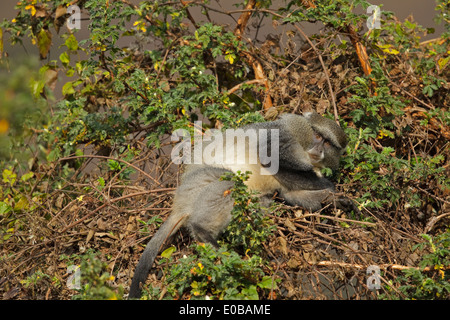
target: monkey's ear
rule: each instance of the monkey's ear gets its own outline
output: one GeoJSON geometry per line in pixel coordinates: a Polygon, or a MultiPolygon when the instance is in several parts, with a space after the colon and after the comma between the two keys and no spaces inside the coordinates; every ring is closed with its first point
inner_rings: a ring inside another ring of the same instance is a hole
{"type": "Polygon", "coordinates": [[[309,120],[314,117],[320,117],[320,116],[317,112],[313,111],[311,111],[303,113],[303,117],[309,120]]]}

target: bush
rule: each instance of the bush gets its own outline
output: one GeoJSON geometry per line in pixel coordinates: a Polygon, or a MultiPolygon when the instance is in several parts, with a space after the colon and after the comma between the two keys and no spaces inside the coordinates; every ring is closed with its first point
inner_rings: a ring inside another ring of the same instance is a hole
{"type": "MultiPolygon", "coordinates": [[[[229,250],[224,246],[217,250],[213,248],[210,244],[199,244],[191,246],[195,253],[183,257],[166,269],[166,277],[164,283],[168,293],[163,297],[166,299],[224,299],[228,300],[233,299],[249,299],[253,300],[265,297],[272,291],[277,289],[276,282],[271,276],[265,275],[263,268],[264,263],[261,257],[254,255],[242,257],[235,252],[229,250]]],[[[169,248],[161,255],[165,258],[160,263],[164,264],[171,262],[171,254],[174,248],[169,248]]],[[[161,292],[151,287],[152,298],[161,298],[161,292]]]]}
{"type": "MultiPolygon", "coordinates": [[[[398,288],[401,293],[402,298],[417,300],[448,300],[450,297],[450,233],[446,232],[433,238],[427,234],[421,235],[426,241],[415,246],[415,249],[422,249],[426,248],[430,249],[430,253],[424,254],[418,268],[411,268],[403,270],[403,275],[395,279],[395,283],[400,284],[398,288]]],[[[398,298],[398,294],[391,289],[389,291],[390,294],[385,296],[387,298],[398,298]]]]}
{"type": "MultiPolygon", "coordinates": [[[[98,259],[112,267],[109,271],[126,290],[130,280],[129,274],[143,250],[141,242],[151,236],[170,210],[171,193],[178,184],[179,168],[171,164],[169,135],[177,128],[203,132],[210,128],[225,128],[271,119],[285,112],[301,113],[313,109],[340,122],[350,139],[340,172],[331,177],[341,191],[359,203],[363,221],[342,216],[340,211],[330,207],[315,213],[279,205],[261,211],[254,194],[248,194],[243,187],[244,176],[231,178],[236,182],[234,218],[219,251],[199,245],[185,249],[185,242],[175,242],[179,247],[166,263],[158,266],[156,272],[165,272],[167,297],[260,298],[300,299],[307,298],[377,299],[383,293],[392,298],[443,298],[449,293],[438,275],[431,276],[433,289],[419,289],[428,273],[422,271],[403,274],[405,283],[393,281],[399,272],[387,266],[385,276],[395,289],[382,287],[381,292],[368,291],[363,270],[371,265],[388,265],[393,261],[404,266],[416,266],[422,261],[429,261],[427,253],[411,250],[420,240],[419,234],[428,234],[437,244],[448,228],[449,146],[449,9],[446,0],[436,0],[436,20],[444,24],[444,33],[424,42],[423,37],[434,32],[409,18],[401,22],[389,11],[368,12],[369,2],[344,0],[289,1],[277,7],[269,1],[248,1],[237,4],[237,11],[225,11],[208,2],[144,1],[136,5],[128,1],[89,0],[76,2],[86,19],[80,21],[85,34],[65,28],[66,20],[75,14],[68,11],[69,0],[18,1],[16,18],[0,22],[0,50],[2,66],[7,66],[7,43],[31,45],[41,59],[39,68],[28,62],[0,77],[0,97],[3,103],[0,112],[0,226],[2,294],[7,298],[71,298],[77,293],[62,286],[67,268],[59,259],[61,255],[81,257],[88,249],[98,253],[98,259]],[[315,34],[305,35],[299,22],[313,23],[323,28],[315,34]],[[261,35],[261,25],[273,26],[275,35],[261,35]],[[365,29],[368,18],[380,23],[380,29],[365,29]],[[231,17],[240,23],[222,24],[216,17],[231,17]],[[185,287],[174,279],[173,272],[190,281],[185,287]],[[179,258],[188,250],[196,252],[187,259],[179,258]],[[193,125],[197,119],[203,120],[201,129],[193,125]],[[236,265],[236,275],[229,272],[236,265]],[[276,287],[271,279],[279,279],[276,287]]],[[[106,293],[94,290],[95,285],[83,293],[85,298],[108,298],[112,292],[95,259],[83,266],[106,293]]],[[[161,278],[152,278],[155,289],[163,285],[161,278]]]]}

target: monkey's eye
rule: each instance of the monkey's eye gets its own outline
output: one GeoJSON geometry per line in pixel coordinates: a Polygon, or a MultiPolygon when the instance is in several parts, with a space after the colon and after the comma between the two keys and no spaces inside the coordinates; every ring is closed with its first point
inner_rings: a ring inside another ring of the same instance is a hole
{"type": "Polygon", "coordinates": [[[325,147],[331,147],[332,146],[330,142],[331,141],[325,140],[324,143],[325,147]]]}
{"type": "Polygon", "coordinates": [[[316,133],[315,134],[315,138],[317,141],[321,141],[323,139],[322,136],[316,133]]]}

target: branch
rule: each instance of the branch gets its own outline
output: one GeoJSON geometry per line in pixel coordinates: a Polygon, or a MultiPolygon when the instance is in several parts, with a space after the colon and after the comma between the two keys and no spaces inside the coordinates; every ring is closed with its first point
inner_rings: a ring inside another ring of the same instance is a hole
{"type": "Polygon", "coordinates": [[[181,3],[185,9],[188,18],[194,26],[194,27],[198,29],[199,27],[197,23],[195,21],[193,17],[187,7],[191,2],[189,1],[180,0],[181,3]]]}
{"type": "Polygon", "coordinates": [[[245,28],[252,13],[252,10],[255,8],[256,4],[256,0],[249,0],[244,12],[241,15],[238,20],[237,24],[233,33],[240,38],[244,32],[245,28]]]}
{"type": "MultiPolygon", "coordinates": [[[[330,94],[334,111],[334,115],[336,123],[338,120],[338,115],[334,92],[331,83],[328,73],[322,58],[318,50],[308,37],[298,26],[294,25],[294,26],[302,35],[307,41],[313,49],[317,55],[321,63],[323,69],[326,76],[328,87],[329,85],[330,94]]],[[[254,58],[247,54],[247,58],[250,59],[250,63],[252,64],[255,71],[255,78],[258,79],[265,80],[264,84],[265,84],[267,90],[269,90],[269,85],[267,80],[264,75],[262,67],[254,58]]],[[[269,13],[280,18],[285,18],[285,17],[270,10],[266,9],[261,9],[258,11],[269,13]]],[[[267,96],[268,101],[265,101],[264,106],[264,110],[266,110],[272,106],[271,96],[267,96]]],[[[249,8],[247,5],[246,11],[241,14],[241,16],[248,15],[252,14],[250,12],[257,11],[253,8],[249,8]]],[[[241,32],[242,33],[240,29],[236,28],[235,33],[237,32],[240,37],[241,32]]],[[[240,18],[238,22],[238,27],[241,20],[240,18]]],[[[309,4],[314,5],[313,3],[309,4]]]]}
{"type": "Polygon", "coordinates": [[[436,217],[432,217],[425,227],[424,231],[427,233],[431,231],[436,223],[440,220],[448,216],[450,216],[450,212],[446,212],[446,213],[440,215],[436,217]]]}
{"type": "Polygon", "coordinates": [[[319,59],[325,74],[330,93],[331,98],[334,112],[335,121],[338,122],[338,119],[339,115],[338,115],[334,92],[332,86],[328,73],[328,71],[325,65],[321,55],[319,51],[315,46],[311,40],[309,38],[303,31],[303,30],[296,25],[294,23],[294,26],[301,34],[307,41],[313,49],[319,59]]]}
{"type": "Polygon", "coordinates": [[[317,217],[344,222],[359,224],[366,225],[364,226],[376,227],[377,225],[378,224],[374,223],[363,221],[349,219],[336,217],[326,215],[316,214],[318,213],[314,213],[310,214],[307,214],[302,216],[302,218],[311,217],[317,217]]]}
{"type": "MultiPolygon", "coordinates": [[[[346,28],[349,34],[349,37],[354,47],[364,73],[367,76],[371,75],[372,69],[370,65],[370,61],[365,47],[361,42],[359,35],[355,31],[352,25],[347,25],[346,28]]],[[[315,8],[314,0],[309,1],[303,1],[304,5],[311,8],[315,8]]],[[[375,81],[371,78],[372,87],[375,88],[375,81]]]]}
{"type": "Polygon", "coordinates": [[[241,83],[228,90],[228,95],[232,94],[236,91],[240,89],[243,85],[260,84],[264,84],[264,81],[262,80],[255,79],[253,80],[249,80],[241,83]]]}
{"type": "Polygon", "coordinates": [[[62,233],[66,232],[69,229],[85,220],[97,212],[104,208],[109,204],[110,204],[129,198],[136,196],[145,195],[145,194],[161,192],[172,191],[175,189],[173,188],[160,188],[162,189],[157,189],[140,192],[135,193],[126,195],[116,198],[113,199],[102,205],[93,211],[92,211],[63,229],[59,232],[62,233]]]}
{"type": "MultiPolygon", "coordinates": [[[[234,30],[234,33],[240,40],[243,34],[250,17],[254,10],[257,5],[256,0],[249,0],[249,1],[239,18],[236,26],[234,30]]],[[[261,80],[265,87],[266,91],[269,92],[270,88],[269,83],[264,73],[264,69],[258,60],[253,57],[249,52],[244,52],[245,57],[247,61],[253,68],[255,75],[255,80],[261,80]]],[[[267,94],[263,102],[263,109],[268,110],[273,105],[272,100],[268,92],[267,94]]]]}
{"type": "Polygon", "coordinates": [[[347,28],[348,34],[349,32],[349,37],[352,43],[355,48],[356,52],[362,68],[365,75],[368,76],[371,74],[372,70],[365,46],[362,44],[357,33],[355,31],[353,27],[354,26],[348,25],[347,28]]]}
{"type": "Polygon", "coordinates": [[[124,160],[111,157],[95,155],[81,155],[79,156],[74,156],[62,158],[58,159],[58,161],[63,161],[75,159],[80,158],[95,158],[111,160],[122,162],[138,171],[159,185],[162,185],[157,180],[138,167],[124,160]]]}
{"type": "MultiPolygon", "coordinates": [[[[335,261],[321,261],[315,265],[319,266],[338,267],[351,268],[362,270],[367,269],[368,266],[364,265],[348,263],[335,261]]],[[[435,270],[434,266],[432,267],[426,267],[423,269],[421,269],[417,267],[407,266],[395,264],[382,264],[380,265],[376,265],[381,269],[385,269],[400,270],[413,269],[425,271],[431,271],[435,270]]],[[[450,269],[450,265],[442,269],[446,270],[450,269]]]]}

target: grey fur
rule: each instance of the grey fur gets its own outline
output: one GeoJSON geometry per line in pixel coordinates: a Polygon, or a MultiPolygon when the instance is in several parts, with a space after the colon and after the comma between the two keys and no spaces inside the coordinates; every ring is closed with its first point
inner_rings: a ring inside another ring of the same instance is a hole
{"type": "Polygon", "coordinates": [[[233,182],[229,181],[219,181],[219,178],[229,171],[221,168],[203,167],[197,170],[186,173],[183,177],[180,185],[175,192],[173,203],[172,213],[156,233],[147,245],[137,265],[130,289],[129,298],[139,298],[141,293],[140,283],[144,283],[147,278],[150,269],[158,253],[181,226],[188,228],[194,238],[204,242],[209,242],[217,246],[216,240],[230,222],[231,217],[230,213],[233,206],[233,199],[226,191],[233,186],[233,182]]]}
{"type": "MultiPolygon", "coordinates": [[[[333,202],[341,207],[350,206],[354,208],[353,202],[334,196],[334,184],[321,176],[318,172],[320,168],[326,167],[337,169],[340,158],[347,144],[347,140],[343,131],[336,123],[329,119],[324,118],[315,113],[308,113],[303,116],[288,114],[275,121],[251,124],[245,129],[279,129],[279,171],[273,176],[262,175],[258,172],[260,167],[265,167],[260,163],[251,166],[246,164],[235,166],[220,165],[214,166],[198,164],[187,165],[181,182],[175,193],[172,213],[150,241],[140,259],[133,278],[129,294],[129,298],[139,298],[141,293],[141,283],[145,282],[149,272],[158,253],[173,234],[182,226],[187,227],[195,238],[204,242],[209,242],[217,246],[216,240],[229,224],[234,201],[228,191],[234,186],[232,181],[219,181],[220,177],[227,172],[252,171],[250,178],[246,183],[249,188],[260,192],[263,199],[267,199],[277,192],[288,204],[301,206],[314,211],[320,209],[324,201],[333,202]]],[[[262,145],[270,150],[271,136],[262,145]]]]}

